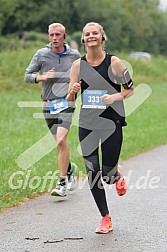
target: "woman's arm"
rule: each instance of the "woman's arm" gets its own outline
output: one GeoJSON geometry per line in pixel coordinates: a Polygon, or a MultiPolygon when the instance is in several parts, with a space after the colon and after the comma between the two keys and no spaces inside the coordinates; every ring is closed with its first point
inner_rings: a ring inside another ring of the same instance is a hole
{"type": "Polygon", "coordinates": [[[75,61],[74,61],[71,68],[70,73],[70,80],[68,92],[66,99],[70,102],[70,101],[73,102],[76,100],[77,94],[79,91],[81,87],[81,83],[79,81],[79,77],[80,63],[80,59],[79,59],[75,61]]]}
{"type": "Polygon", "coordinates": [[[101,97],[101,100],[107,104],[112,104],[113,102],[122,100],[131,96],[134,92],[133,82],[131,78],[127,69],[123,63],[120,59],[114,56],[111,57],[111,62],[112,72],[115,77],[116,83],[116,84],[120,85],[121,83],[123,87],[123,90],[114,94],[110,95],[106,94],[101,97]]]}

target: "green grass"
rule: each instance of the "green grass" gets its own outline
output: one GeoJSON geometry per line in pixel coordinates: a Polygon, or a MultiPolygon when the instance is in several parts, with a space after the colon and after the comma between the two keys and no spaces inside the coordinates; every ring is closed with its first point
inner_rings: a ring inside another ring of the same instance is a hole
{"type": "MultiPolygon", "coordinates": [[[[42,193],[47,190],[50,185],[50,179],[42,191],[43,176],[45,176],[48,171],[54,172],[57,167],[57,150],[55,149],[49,153],[27,170],[20,168],[15,161],[19,155],[48,133],[48,130],[44,120],[40,119],[33,119],[32,115],[35,112],[40,112],[40,108],[19,108],[16,102],[25,100],[30,101],[34,100],[39,101],[40,93],[38,90],[33,91],[32,88],[25,87],[25,90],[2,91],[0,100],[1,102],[1,122],[0,126],[1,134],[1,139],[0,146],[1,150],[0,171],[0,209],[2,209],[14,205],[27,198],[31,197],[35,194],[42,193]],[[36,189],[37,179],[33,184],[35,188],[31,190],[29,184],[35,176],[42,179],[40,184],[36,189]],[[18,189],[11,189],[8,183],[9,179],[14,172],[19,172],[19,174],[15,175],[12,184],[18,189]],[[21,181],[19,186],[19,180],[21,181]]],[[[166,83],[156,84],[151,84],[152,94],[134,113],[127,117],[128,126],[124,128],[124,141],[121,154],[121,160],[124,160],[162,144],[167,143],[167,121],[166,98],[167,92],[166,87],[166,83]]],[[[72,126],[69,136],[69,142],[71,153],[71,158],[78,164],[81,171],[85,172],[82,157],[78,154],[77,147],[78,145],[77,126],[72,126]]]]}
{"type": "MultiPolygon", "coordinates": [[[[1,121],[0,125],[1,135],[0,147],[1,151],[0,170],[0,209],[14,205],[27,198],[31,197],[32,195],[42,193],[47,190],[50,185],[50,181],[49,179],[46,186],[43,185],[43,178],[49,170],[52,174],[57,168],[57,149],[54,149],[40,160],[32,166],[25,170],[19,167],[16,161],[19,155],[38,141],[48,133],[48,129],[44,120],[42,119],[33,119],[33,112],[41,112],[41,108],[21,108],[16,105],[20,101],[40,101],[40,91],[37,90],[33,91],[32,87],[25,86],[25,90],[14,90],[1,92],[0,102],[1,104],[0,110],[1,116],[1,121]],[[36,189],[37,180],[33,181],[34,190],[30,190],[30,184],[35,175],[39,177],[37,179],[41,178],[41,183],[36,189]],[[17,189],[11,189],[9,185],[9,179],[13,174],[12,185],[17,189]]],[[[71,158],[81,165],[81,169],[83,169],[82,159],[75,149],[78,139],[76,133],[77,128],[73,126],[70,133],[70,148],[74,150],[71,153],[71,158]]],[[[34,153],[35,156],[38,153],[34,153]]],[[[37,152],[40,151],[38,148],[37,152]]],[[[44,143],[45,146],[47,143],[44,143]]]]}
{"type": "MultiPolygon", "coordinates": [[[[41,108],[21,108],[16,105],[20,101],[40,101],[41,85],[26,85],[23,80],[24,72],[30,60],[36,49],[30,51],[22,50],[18,52],[13,50],[10,54],[4,51],[0,56],[0,85],[1,89],[0,106],[1,119],[0,124],[1,137],[0,146],[1,153],[0,166],[0,210],[14,205],[35,195],[47,192],[51,185],[49,178],[45,186],[43,178],[49,170],[51,176],[57,168],[57,149],[55,148],[38,161],[31,166],[26,170],[19,167],[16,161],[20,154],[21,154],[48,133],[48,129],[43,119],[33,119],[33,112],[41,112],[41,108]],[[12,175],[13,177],[12,184],[16,189],[10,187],[9,183],[12,175]]],[[[151,66],[141,62],[134,62],[135,73],[134,76],[135,83],[148,83],[152,90],[151,96],[127,118],[128,126],[124,128],[124,140],[120,159],[125,160],[160,145],[167,143],[167,121],[166,96],[167,98],[165,59],[160,57],[153,60],[151,66]]],[[[77,127],[73,125],[69,134],[69,143],[71,155],[71,159],[78,164],[80,171],[85,171],[83,160],[77,150],[78,140],[77,127]]],[[[47,143],[53,141],[51,134],[49,139],[38,147],[32,156],[32,160],[43,148],[47,147],[47,143]]]]}
{"type": "Polygon", "coordinates": [[[124,128],[124,139],[121,157],[124,160],[153,148],[160,145],[167,143],[167,119],[166,121],[167,116],[167,112],[166,105],[167,105],[166,98],[167,92],[166,87],[166,83],[157,83],[149,85],[152,89],[152,93],[150,97],[133,113],[127,118],[128,126],[124,128]]]}

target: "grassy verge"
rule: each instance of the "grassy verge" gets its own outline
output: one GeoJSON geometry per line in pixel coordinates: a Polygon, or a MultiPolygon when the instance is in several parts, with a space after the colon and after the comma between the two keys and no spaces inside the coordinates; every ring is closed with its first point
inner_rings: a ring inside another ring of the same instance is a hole
{"type": "MultiPolygon", "coordinates": [[[[21,108],[16,105],[20,101],[40,101],[40,91],[36,90],[29,86],[30,87],[25,87],[25,90],[20,90],[2,91],[0,99],[1,106],[0,108],[1,118],[0,129],[2,133],[1,136],[0,147],[1,151],[0,170],[0,209],[14,205],[27,198],[29,198],[33,195],[42,193],[48,190],[49,187],[52,186],[51,181],[47,176],[52,175],[57,168],[57,150],[54,148],[40,160],[30,167],[24,169],[17,164],[17,158],[26,150],[41,139],[48,133],[48,129],[44,120],[42,119],[33,119],[33,113],[37,112],[41,112],[41,108],[21,108]],[[47,183],[44,182],[44,176],[47,183]]],[[[71,154],[73,160],[75,159],[78,164],[82,163],[81,157],[78,157],[75,147],[78,140],[76,133],[76,127],[72,127],[71,132],[71,136],[69,140],[72,149],[71,154]]],[[[34,152],[32,158],[37,156],[43,146],[39,146],[36,152],[34,152]]],[[[47,142],[42,144],[47,148],[47,142]]],[[[81,169],[83,169],[83,165],[81,165],[81,169]]]]}
{"type": "Polygon", "coordinates": [[[127,118],[128,126],[124,128],[124,141],[121,156],[122,159],[126,159],[153,148],[160,145],[167,143],[167,120],[165,119],[167,115],[166,104],[166,97],[167,93],[166,88],[166,83],[156,83],[150,85],[152,92],[151,96],[133,113],[127,118]]]}

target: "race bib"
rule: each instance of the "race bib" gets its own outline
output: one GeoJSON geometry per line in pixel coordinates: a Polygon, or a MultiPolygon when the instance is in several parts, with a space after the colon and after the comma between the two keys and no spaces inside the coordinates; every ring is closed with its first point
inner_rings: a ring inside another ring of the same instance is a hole
{"type": "Polygon", "coordinates": [[[66,99],[64,98],[60,99],[54,99],[56,100],[49,101],[50,113],[52,114],[56,114],[68,108],[68,103],[66,99]]]}
{"type": "Polygon", "coordinates": [[[100,100],[100,97],[108,92],[106,91],[108,90],[86,90],[83,92],[82,107],[82,108],[86,108],[101,109],[106,109],[106,107],[105,103],[100,100]]]}

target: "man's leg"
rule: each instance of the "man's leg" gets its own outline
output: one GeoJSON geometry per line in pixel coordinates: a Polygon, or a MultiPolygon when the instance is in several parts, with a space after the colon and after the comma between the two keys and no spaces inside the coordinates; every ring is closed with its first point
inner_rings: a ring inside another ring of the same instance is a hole
{"type": "Polygon", "coordinates": [[[68,133],[69,130],[72,122],[72,117],[74,109],[69,109],[59,114],[58,118],[58,122],[54,125],[52,127],[51,131],[56,141],[56,145],[58,149],[58,165],[60,172],[60,178],[55,189],[51,191],[51,195],[56,196],[65,196],[66,194],[66,189],[72,191],[76,188],[77,184],[77,178],[76,173],[77,175],[77,169],[78,169],[75,163],[70,163],[70,156],[67,139],[68,133]],[[60,192],[62,188],[64,188],[62,193],[60,192]],[[54,128],[55,126],[56,130],[55,132],[54,128]]]}
{"type": "Polygon", "coordinates": [[[58,127],[57,129],[57,133],[54,137],[56,141],[58,150],[58,165],[60,172],[60,177],[63,177],[67,175],[67,172],[69,164],[70,158],[68,145],[67,140],[68,131],[67,129],[62,127],[58,127]]]}
{"type": "Polygon", "coordinates": [[[68,131],[67,129],[62,127],[58,127],[57,130],[57,134],[55,135],[56,143],[57,141],[58,155],[58,165],[60,172],[60,178],[64,178],[65,181],[66,177],[67,174],[67,189],[71,191],[74,191],[72,190],[76,189],[77,183],[77,172],[78,168],[76,164],[72,162],[71,164],[70,160],[70,156],[67,139],[68,131]]]}
{"type": "Polygon", "coordinates": [[[67,181],[66,177],[69,164],[69,151],[67,141],[67,137],[68,129],[61,127],[58,126],[57,129],[56,134],[53,134],[54,137],[56,142],[56,145],[58,149],[58,165],[60,173],[60,177],[57,183],[56,188],[52,190],[51,195],[54,196],[58,196],[62,197],[66,196],[67,185],[67,181]]]}

